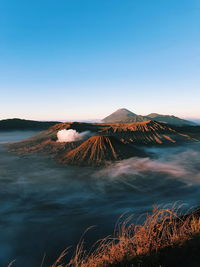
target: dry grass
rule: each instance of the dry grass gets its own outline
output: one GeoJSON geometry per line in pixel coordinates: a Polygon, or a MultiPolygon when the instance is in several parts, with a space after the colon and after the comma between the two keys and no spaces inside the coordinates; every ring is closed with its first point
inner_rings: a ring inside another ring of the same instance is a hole
{"type": "MultiPolygon", "coordinates": [[[[64,263],[64,261],[67,251],[65,250],[51,267],[97,267],[120,266],[144,266],[142,263],[144,257],[148,257],[148,260],[153,260],[150,258],[161,250],[170,248],[181,247],[189,240],[191,240],[200,233],[200,218],[193,213],[188,216],[178,216],[178,210],[170,209],[162,209],[154,208],[151,215],[147,214],[146,219],[143,224],[135,225],[131,223],[132,217],[122,220],[118,224],[115,231],[114,237],[107,237],[97,242],[89,252],[84,250],[84,243],[82,238],[77,246],[73,256],[68,263],[64,263]]],[[[146,266],[161,266],[161,264],[157,265],[154,265],[149,262],[146,266]]]]}

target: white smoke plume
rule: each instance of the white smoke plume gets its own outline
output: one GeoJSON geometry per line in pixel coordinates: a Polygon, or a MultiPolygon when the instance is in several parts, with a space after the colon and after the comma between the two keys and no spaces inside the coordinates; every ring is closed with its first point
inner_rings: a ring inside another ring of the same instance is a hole
{"type": "Polygon", "coordinates": [[[75,130],[71,129],[68,130],[64,129],[57,132],[57,142],[73,142],[83,140],[83,139],[88,137],[92,135],[91,134],[89,131],[87,131],[80,133],[75,130]]]}

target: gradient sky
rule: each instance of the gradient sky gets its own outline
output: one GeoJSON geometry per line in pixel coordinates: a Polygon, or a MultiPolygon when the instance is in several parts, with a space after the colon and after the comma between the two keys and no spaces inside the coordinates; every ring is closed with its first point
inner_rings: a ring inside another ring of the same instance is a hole
{"type": "Polygon", "coordinates": [[[172,114],[187,118],[200,118],[200,0],[86,0],[0,0],[0,119],[16,117],[41,120],[69,120],[100,119],[119,108],[124,107],[142,115],[154,112],[165,114],[172,114]]]}

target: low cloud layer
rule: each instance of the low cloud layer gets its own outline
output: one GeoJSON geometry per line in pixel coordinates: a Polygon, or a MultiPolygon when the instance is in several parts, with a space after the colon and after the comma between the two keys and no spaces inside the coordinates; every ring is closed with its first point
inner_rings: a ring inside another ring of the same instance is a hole
{"type": "Polygon", "coordinates": [[[149,172],[160,173],[168,174],[176,177],[180,177],[186,174],[186,173],[185,169],[180,166],[177,165],[172,163],[167,163],[161,162],[147,158],[129,158],[131,159],[124,160],[110,166],[109,167],[98,172],[99,175],[107,176],[107,175],[113,178],[126,174],[127,175],[140,175],[145,172],[149,172]]]}
{"type": "MultiPolygon", "coordinates": [[[[93,243],[99,238],[107,235],[113,231],[113,225],[121,214],[128,212],[135,214],[135,221],[139,220],[140,215],[150,211],[153,205],[169,205],[176,202],[188,204],[188,208],[199,206],[200,186],[200,143],[193,143],[189,145],[158,148],[148,148],[147,152],[153,156],[148,158],[132,158],[114,163],[104,168],[94,168],[60,165],[52,158],[37,154],[31,154],[27,156],[5,152],[7,148],[0,144],[0,185],[2,189],[0,196],[0,215],[3,219],[0,243],[0,261],[3,266],[7,266],[8,259],[16,259],[19,266],[23,266],[27,261],[29,267],[36,267],[41,260],[41,248],[45,250],[49,239],[49,232],[53,233],[54,243],[58,244],[57,250],[61,251],[66,246],[75,246],[79,240],[82,233],[91,225],[97,225],[97,228],[87,234],[87,242],[93,243]],[[32,250],[36,235],[41,237],[39,246],[32,250]],[[61,226],[58,232],[54,231],[58,221],[61,226]],[[65,241],[67,235],[69,242],[65,241]]],[[[82,138],[87,138],[89,133],[79,133],[73,130],[64,130],[59,133],[59,140],[72,141],[82,138]]],[[[57,256],[57,252],[53,247],[48,249],[47,254],[50,255],[46,264],[50,265],[57,256]]]]}
{"type": "Polygon", "coordinates": [[[200,151],[200,144],[198,143],[191,148],[187,147],[179,147],[179,150],[174,149],[162,149],[154,150],[154,152],[159,157],[153,158],[139,158],[135,157],[114,163],[107,167],[96,172],[94,175],[97,178],[108,177],[113,180],[126,178],[128,177],[134,179],[134,177],[153,177],[156,175],[160,175],[164,177],[173,178],[177,178],[183,181],[189,185],[200,183],[200,169],[199,165],[200,151]]]}
{"type": "Polygon", "coordinates": [[[57,132],[57,142],[73,142],[83,140],[85,138],[89,137],[91,135],[89,131],[87,131],[80,133],[75,130],[71,129],[68,130],[64,129],[57,132]]]}

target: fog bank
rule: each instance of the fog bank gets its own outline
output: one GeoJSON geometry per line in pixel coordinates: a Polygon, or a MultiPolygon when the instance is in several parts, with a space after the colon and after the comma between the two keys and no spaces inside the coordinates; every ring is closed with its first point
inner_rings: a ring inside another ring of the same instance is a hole
{"type": "Polygon", "coordinates": [[[188,206],[199,206],[200,182],[200,166],[199,162],[200,154],[200,144],[196,143],[187,146],[167,148],[156,148],[148,149],[155,153],[153,157],[139,158],[132,158],[118,162],[102,169],[60,165],[53,159],[40,155],[17,155],[8,153],[5,146],[0,145],[0,192],[0,214],[1,218],[0,227],[1,234],[0,245],[0,263],[6,267],[11,259],[16,259],[15,267],[27,266],[31,267],[40,266],[44,252],[47,256],[44,266],[49,266],[61,252],[67,247],[75,245],[84,231],[91,225],[97,226],[85,236],[85,240],[89,246],[98,239],[112,233],[116,222],[120,215],[126,212],[134,213],[137,219],[142,214],[151,210],[152,206],[180,201],[180,203],[187,203],[188,206]]]}

